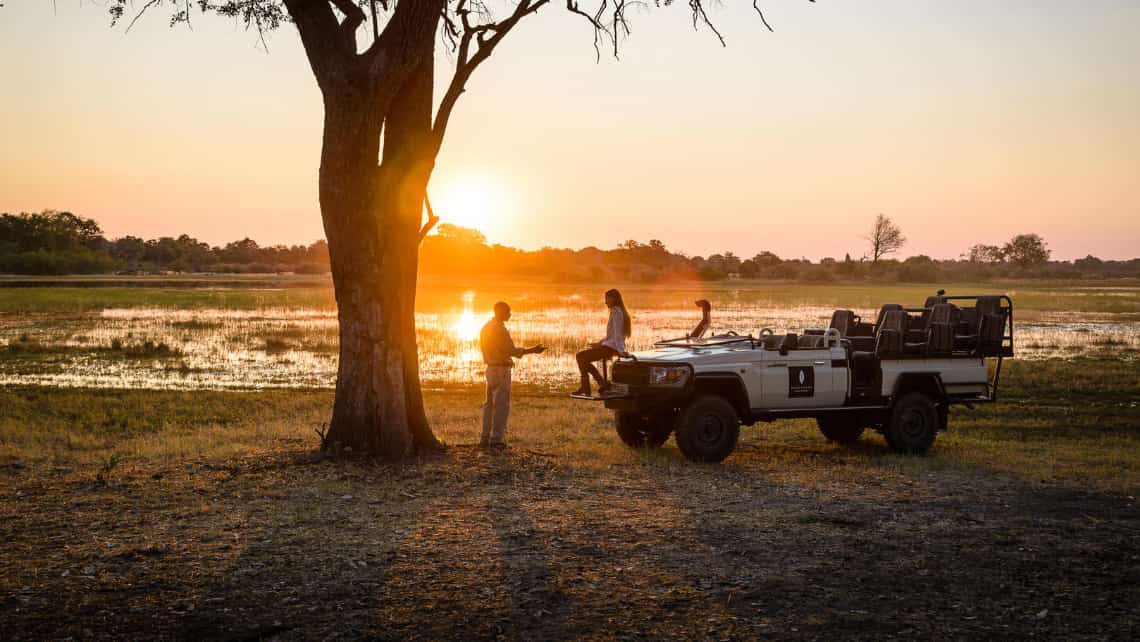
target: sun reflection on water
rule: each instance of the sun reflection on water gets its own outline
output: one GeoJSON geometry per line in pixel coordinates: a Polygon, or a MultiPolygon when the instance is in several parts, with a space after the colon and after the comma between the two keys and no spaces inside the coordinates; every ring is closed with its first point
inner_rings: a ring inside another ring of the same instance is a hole
{"type": "Polygon", "coordinates": [[[468,291],[463,294],[462,299],[464,307],[456,322],[452,325],[452,330],[457,339],[464,342],[472,342],[478,339],[481,329],[481,325],[474,315],[473,306],[475,295],[474,291],[468,291]]]}

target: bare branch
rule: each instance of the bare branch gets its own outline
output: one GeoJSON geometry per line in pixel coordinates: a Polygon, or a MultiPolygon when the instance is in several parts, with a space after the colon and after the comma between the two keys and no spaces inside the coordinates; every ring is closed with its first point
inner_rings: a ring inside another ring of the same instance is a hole
{"type": "Polygon", "coordinates": [[[590,23],[593,29],[593,43],[596,54],[596,61],[600,63],[600,44],[602,35],[610,35],[608,30],[599,20],[601,12],[606,8],[606,0],[603,0],[599,7],[598,14],[593,16],[581,10],[578,3],[574,0],[567,0],[566,8],[570,12],[581,16],[590,23]]]}
{"type": "Polygon", "coordinates": [[[130,22],[125,31],[129,32],[133,26],[142,16],[148,9],[159,4],[162,0],[148,0],[130,22]]]}
{"type": "Polygon", "coordinates": [[[753,0],[753,8],[758,14],[761,20],[764,25],[770,32],[775,32],[771,26],[766,19],[762,11],[758,5],[759,0],[753,0]]]}
{"type": "Polygon", "coordinates": [[[422,243],[423,240],[440,219],[434,212],[430,202],[430,198],[425,190],[424,201],[428,215],[428,219],[420,230],[420,240],[422,243]]]}
{"type": "Polygon", "coordinates": [[[689,5],[692,11],[692,15],[694,30],[698,25],[698,21],[703,21],[706,26],[713,32],[721,43],[722,47],[726,46],[726,42],[721,34],[711,22],[705,10],[701,0],[689,0],[689,5]]]}
{"type": "Polygon", "coordinates": [[[470,19],[470,15],[479,9],[480,5],[469,0],[460,0],[456,8],[462,27],[454,75],[441,101],[432,129],[435,148],[438,150],[450,116],[459,97],[465,90],[466,83],[475,69],[491,55],[495,48],[523,17],[533,14],[550,0],[521,0],[511,15],[499,22],[473,24],[470,19]]]}

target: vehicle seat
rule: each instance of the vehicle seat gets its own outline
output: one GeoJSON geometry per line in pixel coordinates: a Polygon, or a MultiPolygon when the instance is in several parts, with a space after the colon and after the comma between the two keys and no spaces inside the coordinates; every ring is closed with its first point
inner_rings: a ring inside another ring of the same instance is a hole
{"type": "Polygon", "coordinates": [[[975,306],[961,311],[960,320],[954,341],[956,348],[981,352],[983,343],[1000,346],[1004,332],[1005,317],[1001,307],[1000,297],[992,296],[981,296],[976,301],[975,306]],[[987,321],[986,317],[994,317],[987,321]]]}
{"type": "Polygon", "coordinates": [[[978,334],[977,351],[980,355],[987,356],[997,355],[1000,350],[1003,341],[1005,328],[1005,315],[999,314],[989,314],[982,316],[978,334]]]}
{"type": "Polygon", "coordinates": [[[884,310],[876,335],[876,343],[875,352],[880,358],[886,355],[897,355],[902,353],[904,349],[904,339],[907,329],[908,317],[905,311],[900,308],[898,309],[884,310]]]}
{"type": "Polygon", "coordinates": [[[951,303],[939,303],[932,306],[929,323],[926,330],[926,353],[931,354],[950,354],[954,348],[955,332],[959,318],[959,309],[951,303]]]}
{"type": "Polygon", "coordinates": [[[787,333],[784,337],[779,346],[780,352],[783,352],[797,349],[799,345],[799,337],[794,333],[787,333]]]}
{"type": "Polygon", "coordinates": [[[823,347],[824,335],[820,334],[804,334],[799,337],[798,342],[798,349],[817,349],[823,347]]]}
{"type": "Polygon", "coordinates": [[[876,334],[883,323],[888,312],[893,311],[902,311],[903,309],[900,304],[884,304],[881,308],[875,323],[874,330],[876,334]]]}
{"type": "Polygon", "coordinates": [[[848,336],[855,322],[855,313],[851,310],[834,310],[829,327],[839,330],[841,336],[846,337],[848,336]]]}
{"type": "Polygon", "coordinates": [[[921,317],[921,326],[923,330],[928,329],[932,311],[935,306],[944,302],[942,295],[935,295],[926,297],[923,306],[923,311],[921,317]]]}

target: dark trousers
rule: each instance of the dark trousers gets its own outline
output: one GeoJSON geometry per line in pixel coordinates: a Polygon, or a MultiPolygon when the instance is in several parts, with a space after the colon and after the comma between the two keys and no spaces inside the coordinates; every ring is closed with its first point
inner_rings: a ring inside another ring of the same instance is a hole
{"type": "Polygon", "coordinates": [[[589,387],[589,377],[591,374],[600,386],[604,383],[601,375],[593,363],[608,357],[612,358],[620,355],[617,351],[607,346],[601,346],[582,350],[576,354],[577,363],[580,371],[582,387],[589,387]]]}

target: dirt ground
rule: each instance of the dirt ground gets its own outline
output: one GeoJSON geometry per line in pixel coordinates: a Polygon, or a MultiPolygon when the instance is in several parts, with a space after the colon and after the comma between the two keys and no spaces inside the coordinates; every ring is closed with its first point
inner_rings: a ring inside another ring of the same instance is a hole
{"type": "Polygon", "coordinates": [[[673,454],[584,467],[522,444],[500,455],[457,444],[441,456],[398,467],[365,461],[316,461],[302,441],[224,462],[182,461],[133,466],[104,477],[60,468],[4,465],[0,536],[6,542],[0,592],[0,621],[5,639],[101,638],[254,639],[531,639],[979,638],[1130,639],[1140,625],[1140,512],[1134,496],[1028,481],[996,470],[933,466],[928,470],[861,465],[858,461],[885,449],[877,435],[849,451],[825,445],[798,454],[812,461],[807,473],[791,471],[786,454],[748,442],[723,466],[690,466],[673,454]]]}

